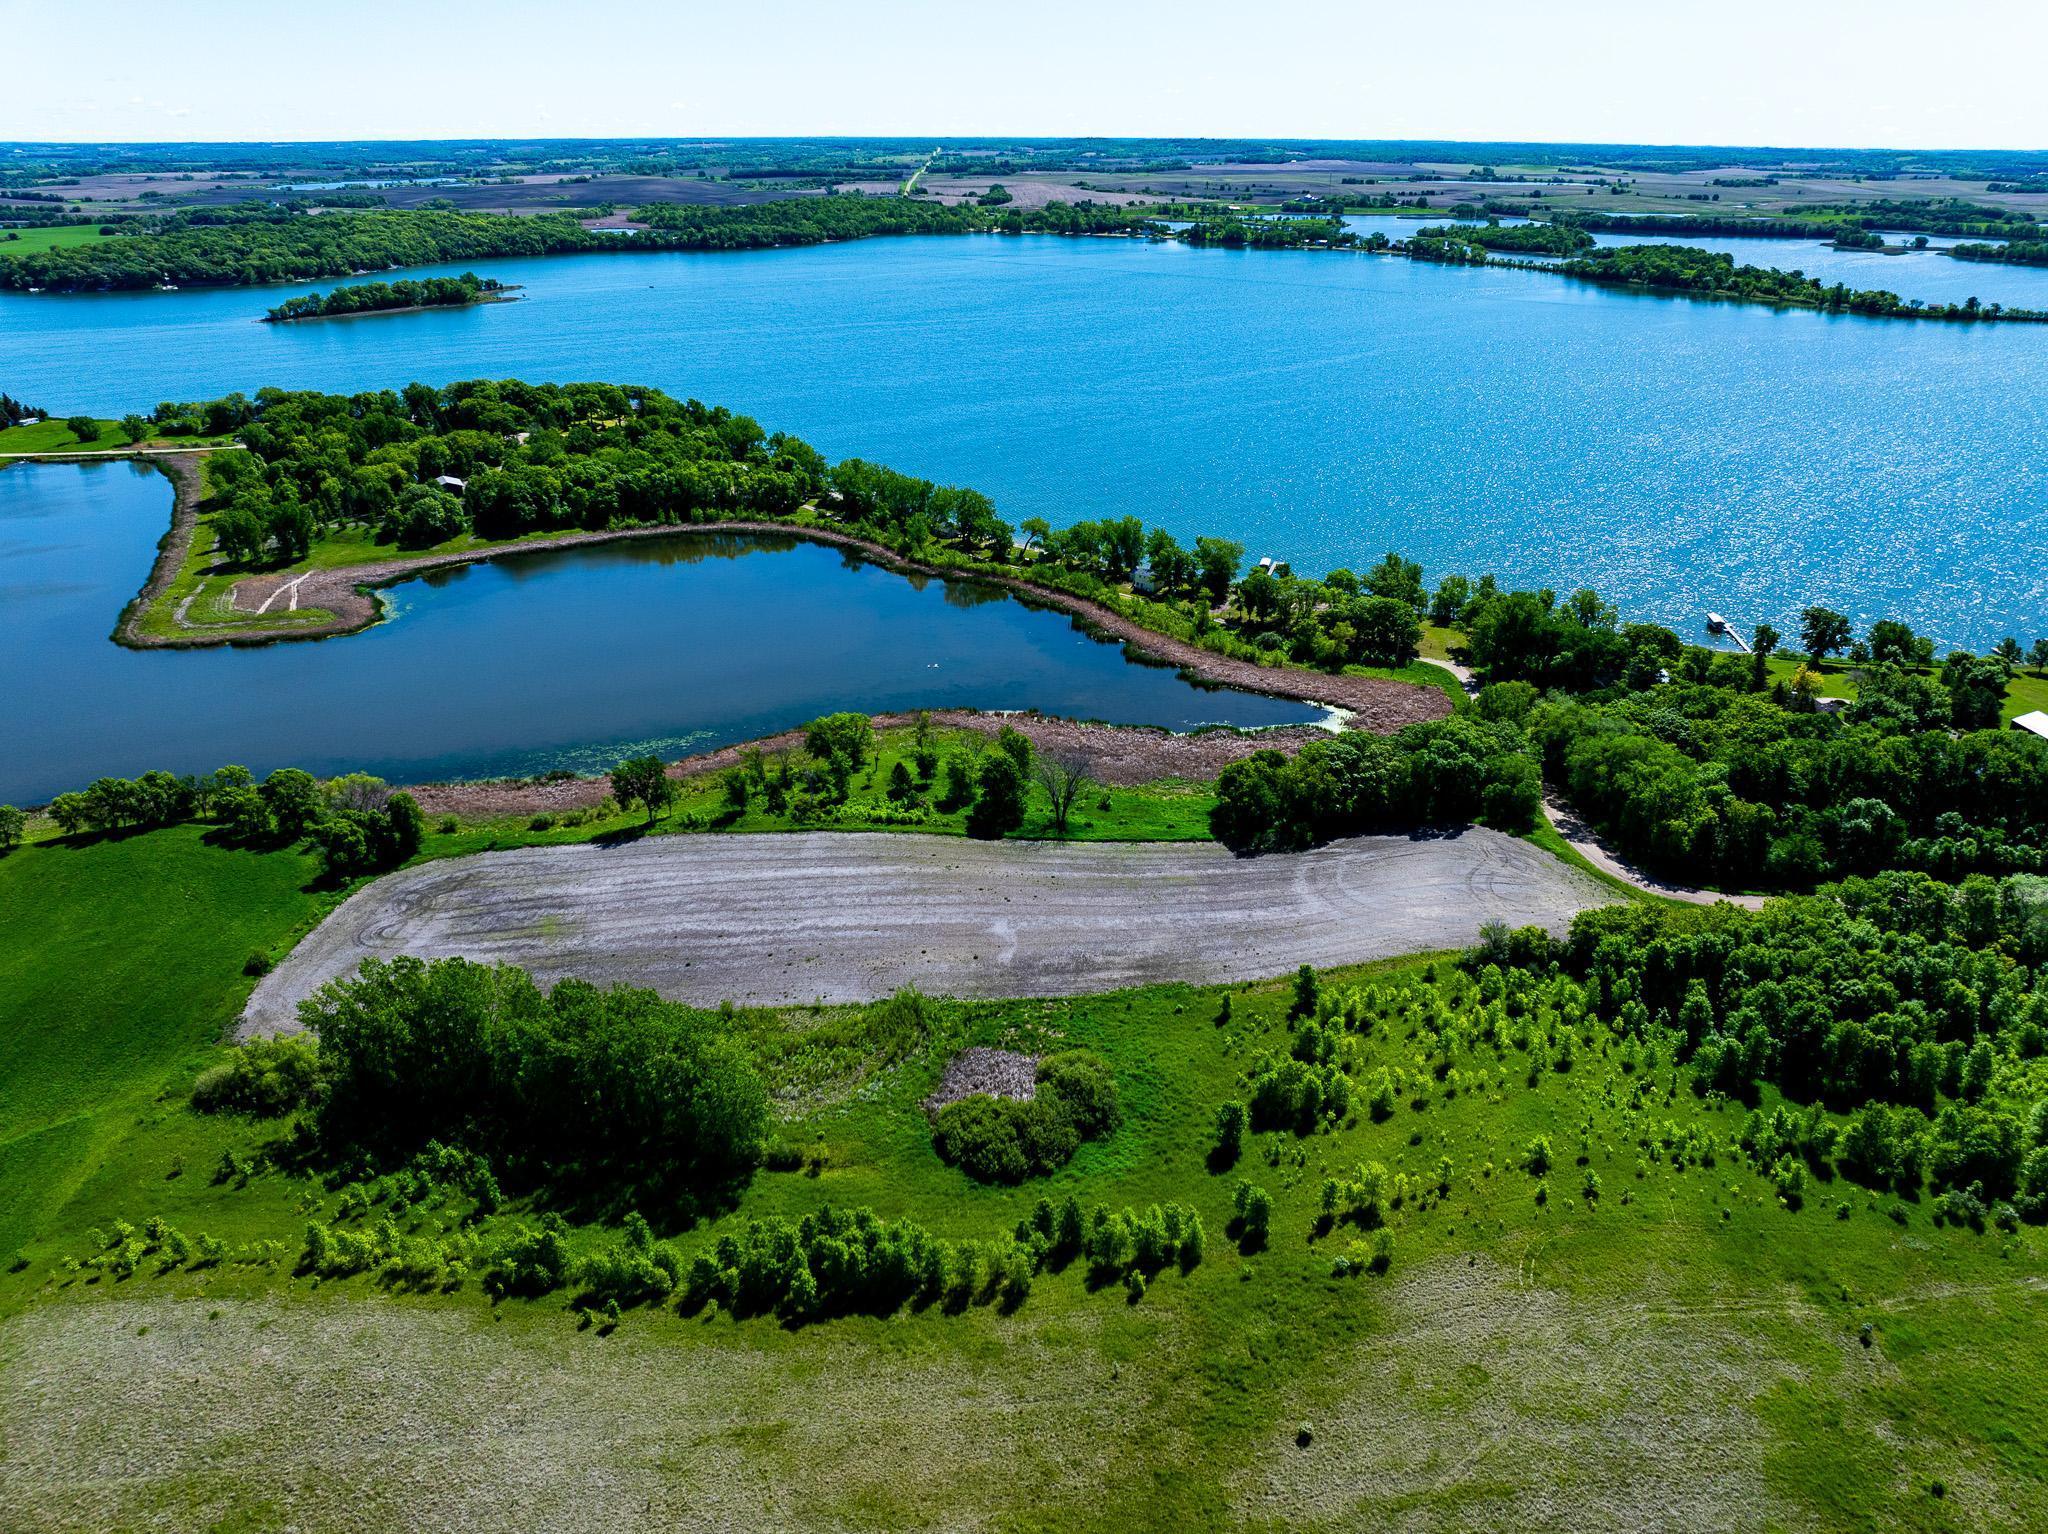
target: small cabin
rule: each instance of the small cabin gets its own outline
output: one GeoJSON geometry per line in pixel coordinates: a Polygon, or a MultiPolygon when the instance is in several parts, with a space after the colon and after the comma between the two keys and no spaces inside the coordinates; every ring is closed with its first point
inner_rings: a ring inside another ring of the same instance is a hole
{"type": "Polygon", "coordinates": [[[1148,595],[1154,594],[1157,590],[1157,583],[1148,562],[1141,562],[1130,574],[1130,584],[1135,592],[1148,595]]]}
{"type": "Polygon", "coordinates": [[[438,488],[458,497],[462,495],[466,488],[466,481],[462,478],[447,474],[443,474],[435,477],[432,483],[438,488]]]}
{"type": "Polygon", "coordinates": [[[2029,733],[2041,738],[2048,739],[2048,712],[2035,710],[2016,717],[2012,722],[2012,728],[2029,733]]]}

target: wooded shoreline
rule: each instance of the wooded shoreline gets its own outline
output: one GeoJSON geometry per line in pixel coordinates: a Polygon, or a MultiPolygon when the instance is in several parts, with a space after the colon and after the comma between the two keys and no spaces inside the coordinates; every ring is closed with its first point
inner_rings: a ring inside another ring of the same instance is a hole
{"type": "Polygon", "coordinates": [[[1345,710],[1375,729],[1449,714],[1449,699],[1436,689],[1378,678],[1322,672],[1296,666],[1266,666],[1220,654],[1153,630],[1103,604],[1015,575],[949,569],[903,556],[883,544],[832,528],[760,518],[640,526],[555,535],[478,549],[408,557],[307,572],[301,577],[260,573],[245,578],[235,589],[260,597],[288,579],[301,579],[300,601],[334,614],[327,622],[245,628],[216,634],[155,635],[142,632],[139,616],[164,593],[184,562],[197,524],[197,496],[187,509],[183,479],[172,526],[145,587],[125,610],[113,636],[118,643],[138,649],[258,646],[287,641],[338,638],[372,627],[386,616],[376,591],[439,570],[515,555],[657,537],[720,534],[791,537],[843,549],[900,574],[973,581],[1003,587],[1024,600],[1066,613],[1092,632],[1121,642],[1139,658],[1173,667],[1196,682],[1345,710]]]}

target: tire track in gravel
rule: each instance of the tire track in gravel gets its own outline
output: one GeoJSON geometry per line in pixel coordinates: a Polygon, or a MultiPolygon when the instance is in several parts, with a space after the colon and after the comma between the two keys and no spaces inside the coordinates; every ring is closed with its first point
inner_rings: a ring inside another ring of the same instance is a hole
{"type": "Polygon", "coordinates": [[[339,907],[257,986],[237,1033],[242,1037],[296,1030],[298,1003],[327,980],[354,973],[364,959],[408,954],[522,964],[541,978],[641,985],[694,1005],[868,1001],[912,984],[936,996],[995,997],[1084,994],[1165,981],[1204,983],[1271,978],[1306,962],[1321,967],[1470,944],[1488,921],[1564,929],[1576,912],[1614,899],[1599,883],[1525,842],[1479,827],[1449,836],[1357,838],[1302,853],[1238,859],[1216,844],[986,843],[926,835],[820,833],[667,837],[616,844],[524,848],[420,865],[372,882],[339,907]]]}

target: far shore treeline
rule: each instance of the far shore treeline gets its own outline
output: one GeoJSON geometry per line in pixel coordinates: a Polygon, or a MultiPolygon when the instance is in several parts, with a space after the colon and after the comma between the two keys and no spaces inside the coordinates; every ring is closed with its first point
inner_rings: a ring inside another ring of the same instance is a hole
{"type": "Polygon", "coordinates": [[[1404,241],[1377,232],[1361,237],[1327,214],[1281,216],[1206,203],[1129,206],[1057,202],[1029,210],[982,200],[951,205],[910,197],[833,193],[738,206],[651,203],[636,210],[636,228],[592,228],[569,212],[523,217],[432,208],[311,211],[302,204],[248,204],[174,212],[110,227],[114,237],[0,258],[0,288],[67,293],[300,281],[445,262],[597,252],[748,250],[895,235],[1026,234],[1131,236],[1223,248],[1305,248],[1383,253],[1448,264],[1520,263],[1518,256],[1565,257],[1540,268],[1578,280],[1879,317],[1968,321],[2048,319],[2043,312],[1976,303],[1927,305],[1881,289],[1853,290],[1777,269],[1735,265],[1728,257],[1681,244],[1593,250],[1592,230],[1625,228],[1641,232],[1821,236],[1848,248],[1883,248],[1886,218],[2002,244],[1970,243],[1955,252],[1961,259],[2036,264],[2043,260],[2042,226],[2023,216],[1952,199],[1817,207],[1802,221],[1649,215],[1635,219],[1560,210],[1535,224],[1500,226],[1493,201],[1451,210],[1486,222],[1424,227],[1404,241]]]}

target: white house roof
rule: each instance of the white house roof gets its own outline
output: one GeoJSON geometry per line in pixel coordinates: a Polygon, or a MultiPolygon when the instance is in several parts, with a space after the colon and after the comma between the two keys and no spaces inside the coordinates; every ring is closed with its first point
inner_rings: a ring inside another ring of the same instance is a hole
{"type": "Polygon", "coordinates": [[[2048,739],[2048,712],[2036,710],[2016,717],[2012,723],[2014,728],[2026,731],[2048,739]]]}

